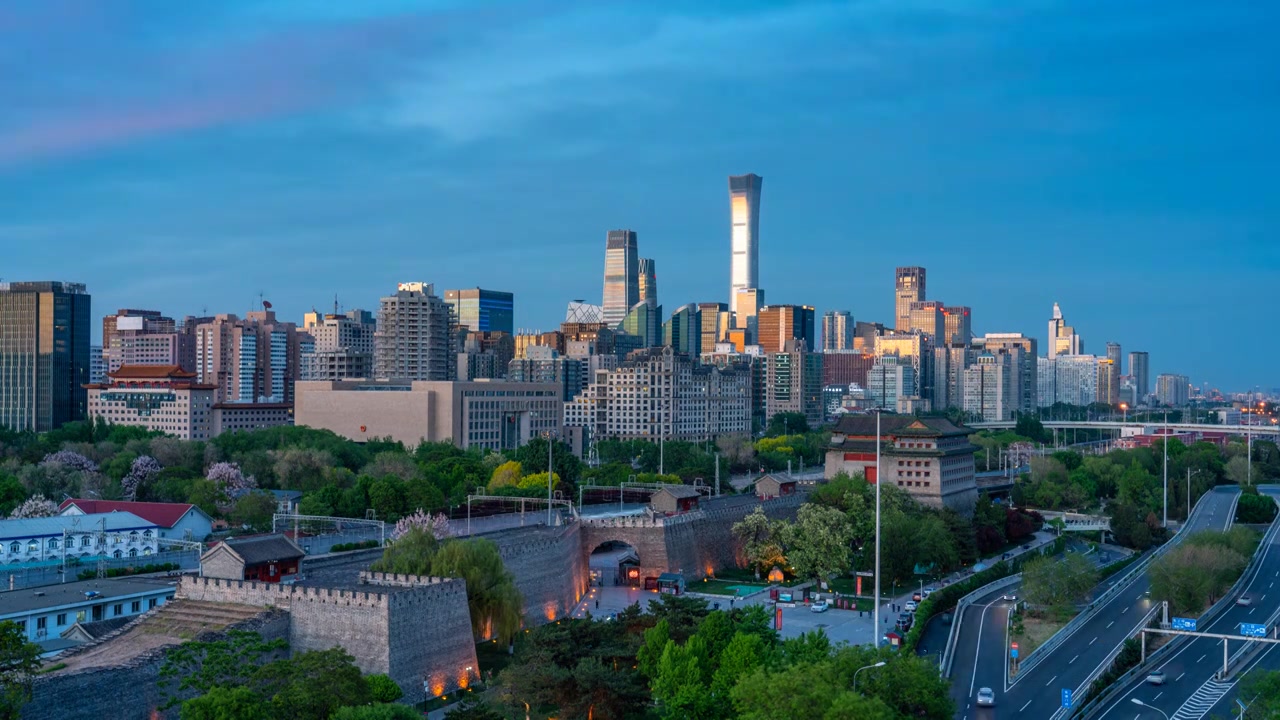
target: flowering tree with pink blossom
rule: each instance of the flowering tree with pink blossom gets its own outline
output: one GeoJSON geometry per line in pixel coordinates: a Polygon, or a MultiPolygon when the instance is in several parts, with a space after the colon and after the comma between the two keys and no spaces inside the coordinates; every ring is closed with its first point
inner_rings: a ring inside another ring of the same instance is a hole
{"type": "Polygon", "coordinates": [[[392,539],[397,539],[414,528],[420,528],[438,540],[451,536],[448,517],[441,513],[433,515],[426,513],[420,508],[415,513],[401,518],[396,524],[392,532],[392,539]]]}
{"type": "Polygon", "coordinates": [[[67,468],[87,473],[98,472],[97,464],[83,455],[69,450],[62,450],[45,456],[40,464],[43,465],[58,464],[67,468]]]}
{"type": "Polygon", "coordinates": [[[19,505],[11,512],[10,517],[16,519],[50,517],[57,515],[58,511],[58,505],[40,494],[35,494],[19,505]]]}
{"type": "Polygon", "coordinates": [[[257,488],[254,476],[246,476],[236,463],[226,462],[219,462],[210,466],[205,477],[216,485],[218,492],[230,500],[234,500],[257,488]]]}
{"type": "Polygon", "coordinates": [[[144,455],[136,458],[132,464],[129,472],[121,481],[124,498],[131,501],[136,500],[139,490],[154,480],[163,469],[159,462],[153,457],[144,455]]]}

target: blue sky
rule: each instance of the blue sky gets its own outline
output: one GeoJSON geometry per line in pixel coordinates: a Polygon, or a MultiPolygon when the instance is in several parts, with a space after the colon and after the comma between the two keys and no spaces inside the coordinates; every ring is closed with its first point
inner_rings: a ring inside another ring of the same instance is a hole
{"type": "Polygon", "coordinates": [[[570,299],[600,300],[605,231],[619,226],[638,230],[641,255],[656,258],[661,299],[668,312],[684,302],[727,300],[729,256],[727,174],[763,175],[760,279],[770,301],[851,310],[857,319],[889,321],[895,265],[926,265],[931,299],[973,306],[976,331],[1022,331],[1042,338],[1055,300],[1094,352],[1110,339],[1151,353],[1152,372],[1181,372],[1224,389],[1277,386],[1276,301],[1280,102],[1275,4],[1129,0],[857,0],[850,2],[391,1],[155,2],[47,0],[0,6],[0,277],[88,282],[97,315],[125,306],[157,308],[174,315],[251,310],[260,292],[295,321],[311,307],[370,307],[398,281],[425,280],[443,288],[480,286],[516,292],[518,327],[551,329],[570,299]]]}

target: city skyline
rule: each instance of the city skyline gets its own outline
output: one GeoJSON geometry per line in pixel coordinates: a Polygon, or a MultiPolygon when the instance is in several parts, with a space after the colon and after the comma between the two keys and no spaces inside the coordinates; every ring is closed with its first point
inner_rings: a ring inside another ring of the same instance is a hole
{"type": "Polygon", "coordinates": [[[759,280],[770,303],[810,305],[893,326],[889,289],[897,265],[930,268],[928,299],[974,308],[974,333],[1019,331],[1041,340],[1054,301],[1096,352],[1109,341],[1151,353],[1150,376],[1174,372],[1228,390],[1276,387],[1271,368],[1280,340],[1260,332],[1244,353],[1205,353],[1186,347],[1191,327],[1216,327],[1226,315],[1249,327],[1267,326],[1267,282],[1279,268],[1272,189],[1260,175],[1275,157],[1275,100],[1250,89],[1264,86],[1266,50],[1250,28],[1267,27],[1272,10],[1170,3],[1154,29],[1141,8],[1076,8],[1057,2],[1018,12],[971,6],[939,11],[921,5],[725,7],[667,16],[634,7],[522,9],[503,19],[491,6],[422,12],[383,2],[340,11],[307,4],[223,6],[207,18],[160,6],[122,4],[91,13],[57,2],[4,13],[0,65],[29,53],[40,70],[14,83],[0,122],[0,237],[9,251],[4,280],[83,282],[97,318],[128,306],[158,309],[172,317],[255,310],[261,292],[290,323],[314,307],[372,308],[392,284],[421,278],[440,288],[484,287],[515,293],[515,327],[552,329],[573,297],[596,301],[602,269],[598,238],[610,228],[631,227],[645,239],[643,255],[661,263],[663,305],[726,301],[730,236],[724,184],[726,175],[750,171],[770,179],[768,210],[760,215],[759,280]],[[626,26],[629,49],[588,72],[580,69],[610,28],[626,26]],[[191,64],[170,66],[171,47],[150,44],[163,35],[206,49],[191,64]],[[745,38],[759,48],[758,62],[737,65],[726,60],[745,38]],[[475,49],[421,42],[446,26],[475,49]],[[1031,62],[1044,70],[1033,88],[1009,70],[1031,62]],[[597,104],[629,111],[603,128],[595,121],[597,104]],[[122,89],[111,110],[98,103],[95,84],[122,89]],[[290,57],[256,78],[257,57],[290,57]],[[194,102],[188,87],[209,87],[209,102],[194,102]],[[341,52],[346,67],[335,73],[323,58],[341,52]],[[143,13],[153,33],[127,32],[143,13]],[[86,80],[54,87],[58,73],[86,80]],[[505,57],[535,57],[533,65],[502,62],[505,57]],[[138,66],[170,68],[164,73],[133,73],[138,66]],[[430,82],[451,69],[459,80],[430,82]]]}

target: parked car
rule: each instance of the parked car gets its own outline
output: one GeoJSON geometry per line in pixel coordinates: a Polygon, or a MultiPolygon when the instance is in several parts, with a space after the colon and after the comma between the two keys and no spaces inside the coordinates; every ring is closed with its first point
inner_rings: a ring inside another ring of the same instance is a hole
{"type": "Polygon", "coordinates": [[[1236,601],[1236,605],[1241,606],[1251,606],[1252,600],[1250,596],[1246,595],[1241,595],[1236,601]]]}
{"type": "Polygon", "coordinates": [[[829,608],[828,602],[824,600],[819,601],[815,602],[811,605],[811,611],[815,613],[819,613],[826,612],[829,608]]]}
{"type": "Polygon", "coordinates": [[[994,694],[991,688],[984,687],[979,689],[976,699],[976,705],[980,707],[993,707],[995,704],[994,694]]]}
{"type": "Polygon", "coordinates": [[[922,601],[924,596],[921,592],[918,591],[912,594],[912,599],[914,602],[918,602],[922,601]]]}
{"type": "Polygon", "coordinates": [[[913,612],[917,609],[918,605],[916,601],[912,600],[905,603],[903,607],[908,612],[913,612]]]}
{"type": "Polygon", "coordinates": [[[1023,550],[1027,550],[1031,549],[1031,543],[1027,543],[1020,546],[1023,550]]]}
{"type": "Polygon", "coordinates": [[[931,587],[927,587],[923,590],[922,594],[924,598],[928,598],[934,591],[935,593],[935,588],[931,587]]]}
{"type": "Polygon", "coordinates": [[[1146,676],[1146,683],[1154,685],[1163,685],[1166,681],[1166,673],[1162,670],[1153,670],[1146,676]]]}

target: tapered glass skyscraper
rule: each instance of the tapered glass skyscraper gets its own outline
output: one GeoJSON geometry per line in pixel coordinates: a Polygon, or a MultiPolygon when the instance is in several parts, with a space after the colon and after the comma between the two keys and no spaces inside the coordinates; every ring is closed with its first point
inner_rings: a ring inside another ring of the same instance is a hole
{"type": "Polygon", "coordinates": [[[740,307],[740,302],[747,302],[750,294],[740,298],[740,291],[758,288],[758,241],[760,202],[762,178],[754,174],[729,176],[729,184],[731,211],[731,285],[729,301],[735,316],[735,327],[746,327],[746,318],[755,316],[757,309],[740,307]]]}
{"type": "Polygon", "coordinates": [[[637,245],[637,233],[631,230],[610,230],[607,235],[602,311],[603,319],[610,327],[616,327],[639,300],[639,263],[637,245]]]}
{"type": "Polygon", "coordinates": [[[85,419],[87,392],[84,386],[90,380],[90,297],[83,284],[52,281],[38,282],[0,282],[0,427],[21,431],[47,432],[71,421],[85,419]]]}

